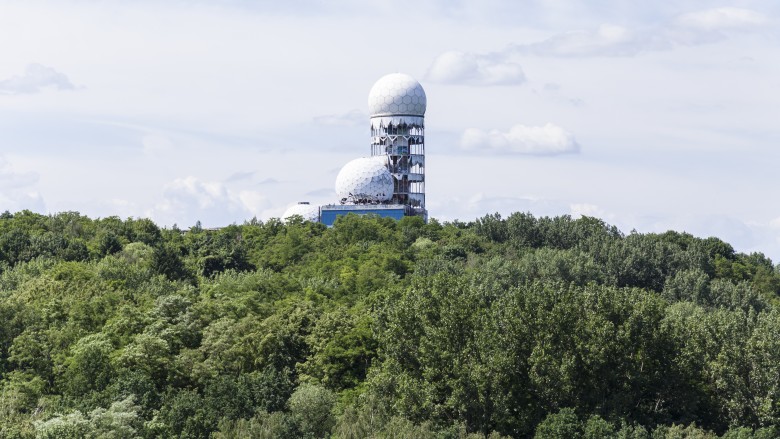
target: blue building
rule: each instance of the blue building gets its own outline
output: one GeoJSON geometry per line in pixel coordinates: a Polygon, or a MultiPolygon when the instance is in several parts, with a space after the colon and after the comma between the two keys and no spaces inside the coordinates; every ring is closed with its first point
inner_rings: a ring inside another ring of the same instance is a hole
{"type": "Polygon", "coordinates": [[[325,205],[320,208],[320,222],[328,226],[332,226],[338,216],[345,215],[351,213],[359,215],[376,215],[382,217],[389,217],[398,220],[409,214],[409,209],[404,205],[397,204],[375,205],[353,205],[346,204],[342,205],[325,205]]]}

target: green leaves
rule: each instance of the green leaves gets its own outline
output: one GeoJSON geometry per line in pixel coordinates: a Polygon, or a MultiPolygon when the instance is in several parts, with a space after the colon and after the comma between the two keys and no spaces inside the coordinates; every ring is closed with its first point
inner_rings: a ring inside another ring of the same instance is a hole
{"type": "Polygon", "coordinates": [[[49,439],[80,439],[84,438],[119,439],[130,439],[141,438],[140,431],[143,423],[139,413],[139,407],[134,404],[132,395],[122,400],[115,402],[107,409],[97,408],[85,415],[80,411],[74,411],[65,415],[59,415],[45,421],[39,421],[35,422],[36,438],[49,439]]]}
{"type": "Polygon", "coordinates": [[[587,438],[714,437],[775,437],[780,421],[780,318],[777,309],[780,273],[763,254],[743,255],[716,238],[700,239],[684,233],[626,234],[596,218],[537,218],[527,213],[487,216],[471,223],[345,216],[332,228],[306,222],[254,221],[217,230],[160,229],[149,220],[109,218],[93,220],[72,212],[49,216],[24,212],[0,216],[0,437],[462,437],[578,437],[587,438]]]}
{"type": "Polygon", "coordinates": [[[84,337],[77,341],[71,349],[71,353],[65,364],[66,368],[61,386],[70,396],[79,396],[95,391],[100,391],[106,388],[115,375],[111,363],[110,356],[114,349],[108,337],[103,334],[93,334],[84,337]]]}

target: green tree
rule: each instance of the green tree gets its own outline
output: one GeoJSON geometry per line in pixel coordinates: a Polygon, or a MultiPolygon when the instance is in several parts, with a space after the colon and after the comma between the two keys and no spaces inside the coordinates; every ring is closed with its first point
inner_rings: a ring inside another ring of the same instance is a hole
{"type": "Polygon", "coordinates": [[[302,384],[291,394],[288,404],[290,411],[292,417],[296,423],[303,437],[320,438],[326,437],[335,423],[335,420],[332,412],[335,401],[335,395],[330,391],[320,386],[309,384],[302,384]]]}
{"type": "Polygon", "coordinates": [[[71,355],[65,363],[66,369],[63,378],[62,386],[70,396],[82,396],[90,392],[101,391],[109,384],[114,375],[114,371],[111,362],[111,355],[114,349],[108,337],[100,333],[86,336],[77,341],[71,349],[71,355]]]}
{"type": "Polygon", "coordinates": [[[537,426],[534,438],[539,439],[576,439],[582,437],[582,426],[574,410],[570,408],[562,408],[559,412],[549,415],[537,426]]]}

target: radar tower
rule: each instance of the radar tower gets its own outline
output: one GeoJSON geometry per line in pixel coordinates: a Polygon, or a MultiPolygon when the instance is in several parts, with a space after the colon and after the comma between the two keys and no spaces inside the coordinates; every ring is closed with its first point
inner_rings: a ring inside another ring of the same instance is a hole
{"type": "Polygon", "coordinates": [[[425,206],[425,158],[424,135],[424,117],[427,101],[422,85],[409,75],[398,73],[393,73],[380,78],[371,89],[368,100],[370,117],[371,137],[371,156],[386,156],[388,160],[388,167],[393,178],[394,189],[391,203],[405,206],[410,214],[420,216],[427,220],[427,212],[425,206]]]}

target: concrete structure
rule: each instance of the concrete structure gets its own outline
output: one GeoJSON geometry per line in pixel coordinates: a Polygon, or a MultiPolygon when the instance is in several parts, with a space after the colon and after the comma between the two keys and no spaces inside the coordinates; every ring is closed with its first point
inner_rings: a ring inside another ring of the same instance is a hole
{"type": "MultiPolygon", "coordinates": [[[[425,207],[425,170],[424,117],[427,106],[427,98],[421,85],[411,76],[399,73],[393,73],[380,78],[371,89],[368,99],[371,138],[370,147],[371,156],[350,161],[341,169],[336,180],[336,191],[339,198],[338,204],[325,205],[317,209],[319,221],[329,226],[333,224],[338,216],[352,213],[360,215],[375,215],[400,219],[404,216],[421,216],[427,222],[427,211],[425,207]]],[[[295,214],[303,216],[305,220],[315,221],[311,209],[293,206],[285,212],[284,219],[295,214]]]]}

